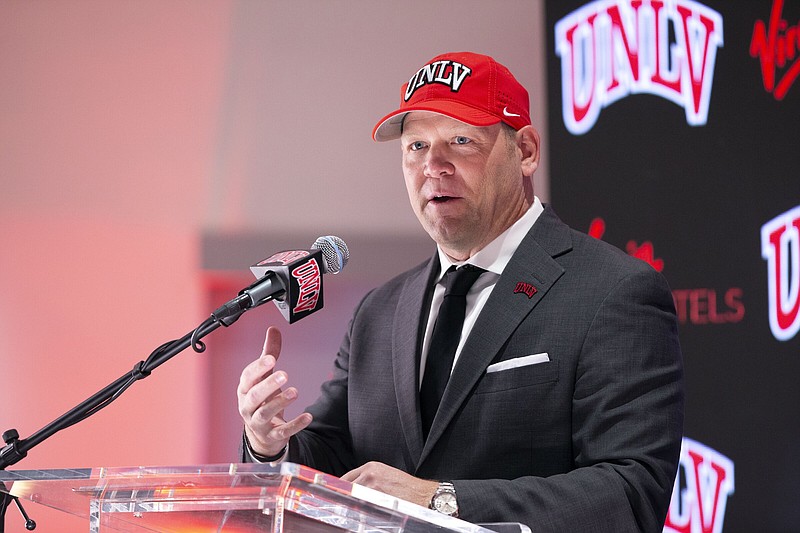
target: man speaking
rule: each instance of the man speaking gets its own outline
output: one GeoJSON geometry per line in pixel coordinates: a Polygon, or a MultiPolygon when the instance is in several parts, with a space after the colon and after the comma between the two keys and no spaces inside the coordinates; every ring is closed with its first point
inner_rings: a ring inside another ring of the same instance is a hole
{"type": "Polygon", "coordinates": [[[320,398],[306,412],[287,422],[282,412],[298,395],[285,372],[272,372],[282,344],[278,330],[269,328],[262,356],[244,369],[238,389],[239,409],[245,424],[244,457],[252,462],[288,459],[471,522],[522,522],[535,531],[661,531],[667,511],[679,457],[683,420],[682,362],[672,296],[665,279],[650,266],[601,241],[570,229],[534,195],[532,178],[540,160],[540,139],[530,120],[528,94],[506,67],[487,56],[471,53],[449,53],[438,56],[419,69],[401,89],[401,107],[380,120],[372,133],[375,141],[399,140],[404,177],[411,205],[422,226],[437,244],[435,255],[367,294],[356,309],[336,359],[332,378],[323,385],[320,398]]]}

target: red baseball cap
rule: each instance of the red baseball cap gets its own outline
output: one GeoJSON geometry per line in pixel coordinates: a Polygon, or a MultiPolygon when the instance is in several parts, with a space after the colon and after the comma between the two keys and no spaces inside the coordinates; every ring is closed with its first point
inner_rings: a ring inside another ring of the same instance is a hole
{"type": "Polygon", "coordinates": [[[517,130],[531,124],[528,93],[507,68],[489,56],[468,52],[457,52],[438,55],[416,72],[407,83],[402,86],[400,108],[381,119],[373,129],[372,136],[375,141],[385,141],[400,138],[403,121],[407,113],[413,111],[425,111],[438,113],[474,126],[489,126],[502,121],[517,130]]]}

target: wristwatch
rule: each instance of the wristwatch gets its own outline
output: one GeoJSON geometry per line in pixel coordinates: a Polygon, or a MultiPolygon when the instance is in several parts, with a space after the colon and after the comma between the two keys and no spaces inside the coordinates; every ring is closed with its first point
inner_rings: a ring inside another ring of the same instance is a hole
{"type": "Polygon", "coordinates": [[[430,503],[429,508],[437,511],[445,515],[457,518],[459,513],[458,503],[456,497],[455,489],[452,483],[448,482],[441,482],[438,487],[433,496],[430,503]]]}

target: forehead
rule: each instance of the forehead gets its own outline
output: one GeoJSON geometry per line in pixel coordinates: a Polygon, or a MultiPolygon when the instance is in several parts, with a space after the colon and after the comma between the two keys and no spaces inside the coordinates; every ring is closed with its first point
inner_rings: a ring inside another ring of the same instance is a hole
{"type": "Polygon", "coordinates": [[[413,134],[441,132],[459,132],[464,134],[468,133],[473,136],[484,135],[491,135],[499,128],[499,124],[484,127],[474,126],[438,113],[425,111],[414,111],[407,114],[403,120],[402,135],[413,134]]]}

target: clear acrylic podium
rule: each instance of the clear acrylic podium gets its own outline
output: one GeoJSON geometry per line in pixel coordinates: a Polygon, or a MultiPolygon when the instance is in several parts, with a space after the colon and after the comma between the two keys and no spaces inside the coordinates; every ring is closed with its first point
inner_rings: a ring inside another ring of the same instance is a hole
{"type": "Polygon", "coordinates": [[[440,514],[428,509],[296,464],[235,464],[170,467],[102,468],[0,471],[0,489],[12,495],[88,519],[87,530],[93,533],[112,531],[144,532],[284,532],[318,533],[338,531],[412,533],[439,532],[490,533],[488,529],[440,514]]]}

